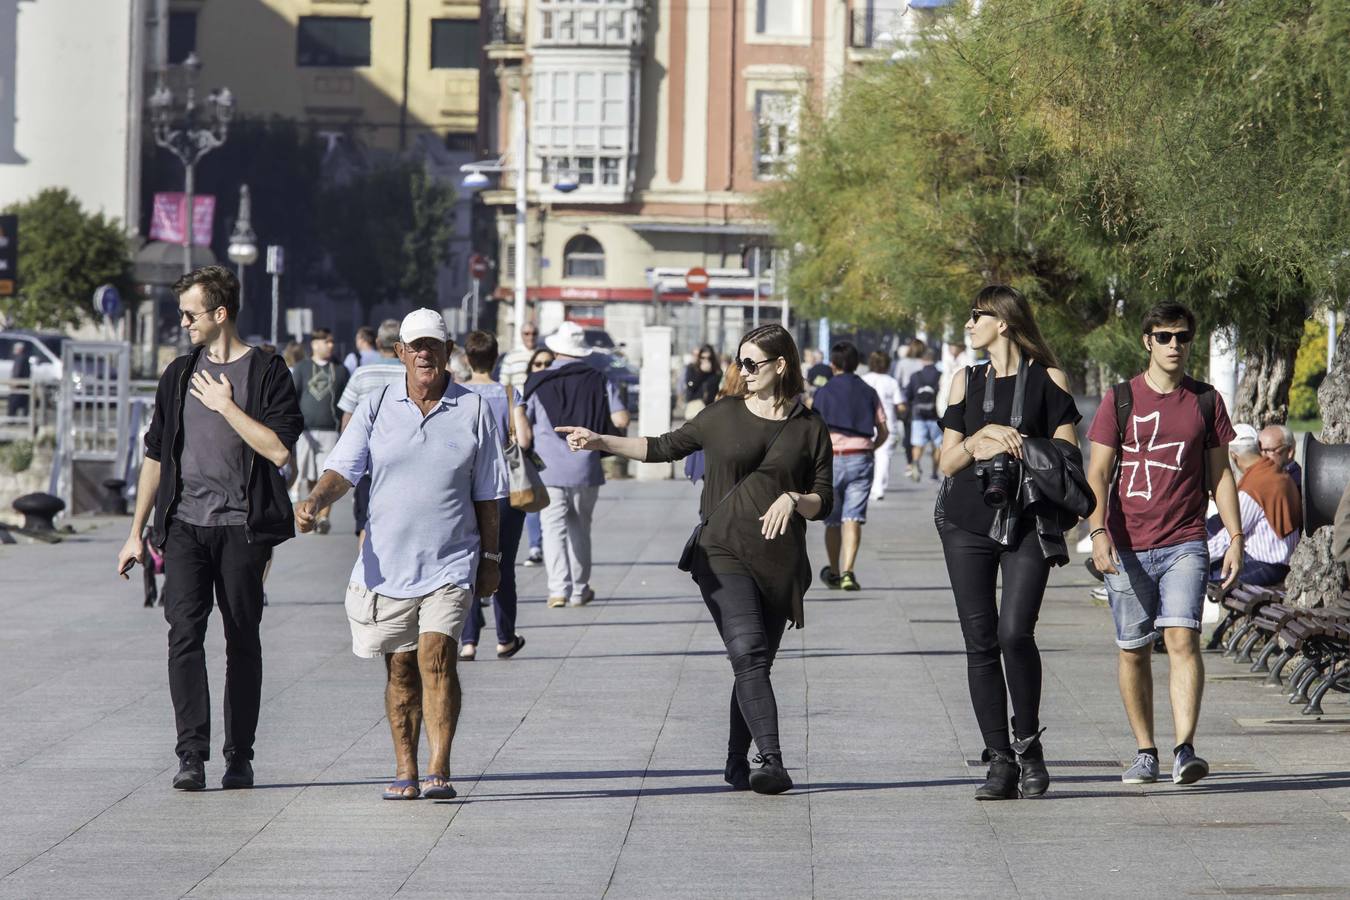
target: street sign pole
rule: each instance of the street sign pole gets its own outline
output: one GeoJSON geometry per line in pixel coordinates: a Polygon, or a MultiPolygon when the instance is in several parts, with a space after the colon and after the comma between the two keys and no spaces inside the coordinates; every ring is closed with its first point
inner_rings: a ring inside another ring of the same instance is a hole
{"type": "Polygon", "coordinates": [[[277,346],[278,336],[280,303],[279,286],[280,277],[284,271],[284,248],[279,245],[269,245],[267,251],[266,272],[272,275],[272,313],[271,318],[270,341],[275,348],[277,346]]]}
{"type": "Polygon", "coordinates": [[[471,319],[471,330],[478,330],[480,297],[480,280],[477,276],[472,279],[472,303],[470,319],[471,319]]]}
{"type": "Polygon", "coordinates": [[[685,279],[686,287],[692,294],[691,299],[695,306],[697,312],[699,325],[699,344],[707,343],[706,337],[707,327],[705,311],[701,303],[701,292],[709,286],[709,275],[705,268],[695,267],[687,271],[685,279]]]}

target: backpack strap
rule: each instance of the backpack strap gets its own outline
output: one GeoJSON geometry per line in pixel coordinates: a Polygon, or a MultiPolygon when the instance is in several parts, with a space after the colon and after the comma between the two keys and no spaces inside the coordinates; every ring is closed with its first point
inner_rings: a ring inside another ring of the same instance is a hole
{"type": "Polygon", "coordinates": [[[385,385],[380,394],[373,408],[371,417],[370,426],[372,431],[385,397],[390,385],[385,385]]]}
{"type": "Polygon", "coordinates": [[[1127,380],[1118,383],[1112,389],[1115,406],[1118,437],[1118,441],[1123,448],[1126,432],[1132,416],[1133,402],[1131,383],[1127,380]]]}
{"type": "Polygon", "coordinates": [[[1195,382],[1197,400],[1205,426],[1204,445],[1206,449],[1210,449],[1212,444],[1218,439],[1215,427],[1217,390],[1211,385],[1203,382],[1195,382]]]}

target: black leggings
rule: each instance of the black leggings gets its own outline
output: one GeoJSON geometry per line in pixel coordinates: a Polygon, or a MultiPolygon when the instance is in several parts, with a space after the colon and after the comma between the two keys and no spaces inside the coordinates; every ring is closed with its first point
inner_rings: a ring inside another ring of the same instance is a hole
{"type": "Polygon", "coordinates": [[[948,523],[941,535],[945,557],[966,648],[969,688],[976,718],[988,748],[1010,750],[1007,703],[1010,694],[1018,737],[1028,737],[1039,730],[1039,708],[1042,680],[1042,667],[1034,632],[1050,570],[1033,527],[1023,527],[1017,544],[1010,549],[987,537],[948,523]],[[995,602],[996,577],[1002,572],[1002,603],[995,602]]]}
{"type": "Polygon", "coordinates": [[[755,579],[744,575],[698,572],[696,580],[724,643],[735,675],[735,681],[730,704],[729,755],[743,756],[748,753],[752,737],[760,754],[780,752],[777,706],[770,680],[770,671],[787,624],[787,617],[766,607],[755,579]]]}

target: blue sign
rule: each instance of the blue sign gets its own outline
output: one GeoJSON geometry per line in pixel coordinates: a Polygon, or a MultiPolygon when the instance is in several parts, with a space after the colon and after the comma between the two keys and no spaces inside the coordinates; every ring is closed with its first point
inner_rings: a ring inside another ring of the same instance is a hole
{"type": "Polygon", "coordinates": [[[122,312],[122,300],[118,291],[113,285],[102,285],[94,291],[93,304],[95,312],[109,318],[115,318],[122,312]]]}

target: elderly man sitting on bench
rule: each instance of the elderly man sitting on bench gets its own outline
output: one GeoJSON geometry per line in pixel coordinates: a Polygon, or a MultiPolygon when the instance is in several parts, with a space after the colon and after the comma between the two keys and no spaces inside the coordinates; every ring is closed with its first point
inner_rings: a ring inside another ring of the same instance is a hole
{"type": "MultiPolygon", "coordinates": [[[[1234,426],[1236,437],[1228,446],[1230,458],[1239,473],[1238,491],[1245,555],[1238,581],[1249,585],[1268,586],[1282,584],[1289,571],[1288,563],[1300,539],[1302,524],[1302,505],[1298,488],[1278,463],[1261,454],[1258,431],[1251,425],[1239,424],[1234,426]]],[[[1217,515],[1210,518],[1208,548],[1211,564],[1210,581],[1219,581],[1221,562],[1231,540],[1217,515]]]]}

